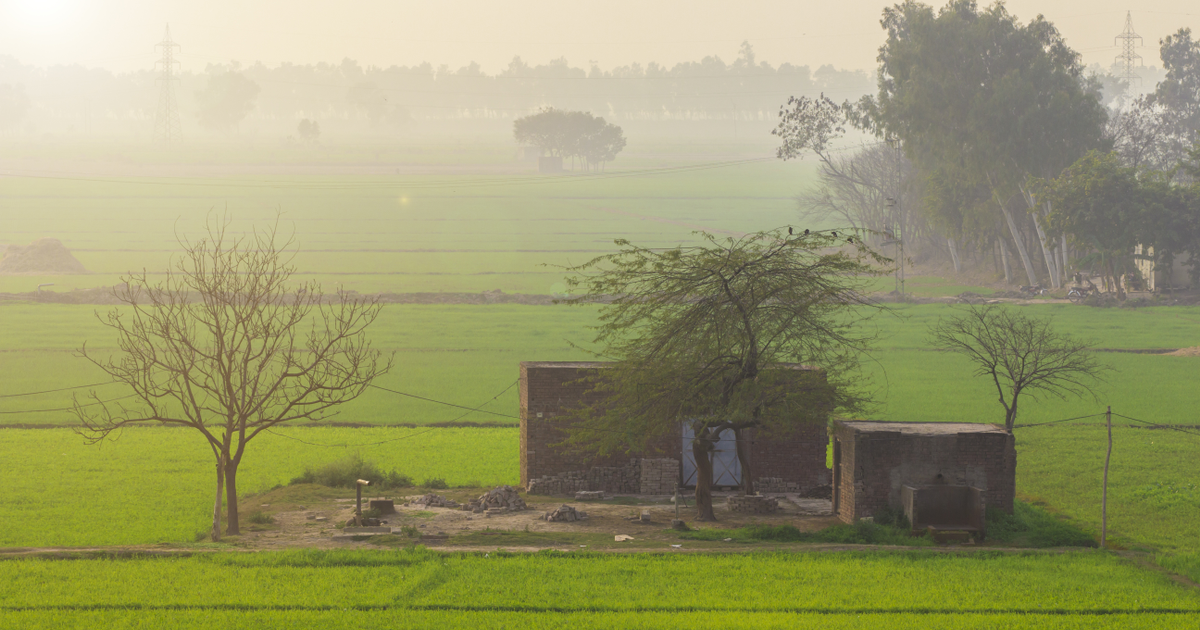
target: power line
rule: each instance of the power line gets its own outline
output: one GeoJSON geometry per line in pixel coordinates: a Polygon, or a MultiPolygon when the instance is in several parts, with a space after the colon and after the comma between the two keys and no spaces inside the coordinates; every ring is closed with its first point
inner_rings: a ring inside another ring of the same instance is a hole
{"type": "Polygon", "coordinates": [[[1113,412],[1113,415],[1119,417],[1135,422],[1150,426],[1150,427],[1159,429],[1172,430],[1187,434],[1200,436],[1200,431],[1194,431],[1176,426],[1159,424],[1134,418],[1113,412]]]}
{"type": "MultiPolygon", "coordinates": [[[[19,414],[40,413],[70,411],[76,407],[65,407],[63,408],[24,410],[20,410],[0,411],[0,414],[6,415],[13,414],[19,414]]],[[[136,396],[138,394],[131,394],[105,401],[100,401],[78,405],[80,407],[86,407],[104,404],[126,399],[136,396]]]]}
{"type": "Polygon", "coordinates": [[[1086,419],[1106,415],[1103,413],[1098,413],[1085,416],[1057,420],[1033,424],[1026,424],[1014,425],[1014,429],[1017,428],[1036,427],[1056,424],[1060,423],[1086,419]]]}
{"type": "Polygon", "coordinates": [[[109,381],[107,382],[97,383],[47,390],[14,394],[8,394],[0,395],[0,398],[10,398],[30,396],[79,389],[117,384],[117,381],[109,381]]]}
{"type": "MultiPolygon", "coordinates": [[[[501,417],[520,420],[520,416],[514,416],[507,414],[475,408],[421,396],[387,388],[372,384],[370,387],[395,394],[441,405],[463,409],[473,412],[484,413],[501,417]]],[[[505,391],[513,386],[511,384],[505,391]]]]}

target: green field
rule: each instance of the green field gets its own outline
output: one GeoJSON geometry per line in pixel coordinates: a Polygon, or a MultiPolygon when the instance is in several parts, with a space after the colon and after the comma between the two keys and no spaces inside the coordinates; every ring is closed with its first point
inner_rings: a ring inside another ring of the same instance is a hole
{"type": "Polygon", "coordinates": [[[1149,627],[1185,624],[1200,613],[1200,595],[1159,573],[1147,571],[1110,554],[1090,552],[1055,554],[947,554],[907,552],[699,555],[542,553],[538,554],[444,554],[418,550],[393,552],[309,551],[92,561],[14,560],[0,562],[0,611],[23,626],[103,624],[186,627],[214,622],[316,625],[331,620],[336,628],[365,618],[411,628],[431,623],[440,627],[558,627],[567,622],[589,627],[677,627],[680,621],[693,620],[702,627],[780,627],[785,623],[812,622],[844,628],[915,627],[915,617],[940,620],[936,627],[1149,627]]]}
{"type": "MultiPolygon", "coordinates": [[[[223,553],[171,558],[0,561],[0,627],[290,627],[653,628],[878,628],[1185,628],[1200,615],[1200,596],[1163,575],[1104,552],[946,555],[929,552],[754,554],[750,555],[442,554],[420,551],[223,553]]],[[[197,234],[207,213],[230,213],[236,231],[268,222],[281,210],[286,231],[295,233],[299,278],[363,292],[515,292],[549,294],[564,290],[559,268],[611,250],[614,237],[658,247],[693,241],[692,230],[738,233],[797,223],[794,196],[812,178],[813,163],[767,161],[698,170],[700,164],[761,156],[736,148],[691,155],[687,148],[633,151],[613,177],[534,177],[506,163],[507,147],[375,155],[375,159],[420,162],[431,169],[392,176],[330,173],[363,157],[338,153],[313,176],[272,172],[277,165],[311,167],[262,152],[244,157],[242,172],[182,177],[169,159],[160,174],[0,180],[0,243],[24,244],[41,237],[60,238],[92,274],[0,277],[0,292],[27,292],[48,281],[56,292],[111,285],[129,269],[161,270],[177,250],[176,233],[197,234]],[[689,167],[647,174],[634,170],[689,167]]],[[[306,470],[354,453],[419,480],[440,476],[452,485],[487,486],[518,481],[517,379],[520,360],[584,360],[596,311],[557,306],[387,305],[371,333],[376,347],[397,353],[395,369],[376,383],[397,391],[476,409],[477,413],[373,389],[333,420],[368,427],[288,427],[252,442],[238,478],[243,495],[266,491],[306,470]],[[440,422],[497,422],[502,428],[429,428],[440,422]]],[[[63,428],[0,428],[0,547],[191,543],[211,519],[212,458],[197,434],[187,429],[133,428],[98,447],[63,428]]],[[[1021,424],[1084,416],[1086,420],[1017,430],[1018,494],[1088,532],[1099,533],[1100,482],[1106,439],[1098,414],[1105,409],[1155,423],[1200,426],[1200,358],[1105,352],[1099,358],[1113,368],[1093,399],[1023,401],[1021,424]]],[[[1199,435],[1155,430],[1118,418],[1109,491],[1110,538],[1123,547],[1154,551],[1160,567],[1200,581],[1199,435]]],[[[92,315],[104,307],[0,302],[0,426],[69,425],[72,390],[11,396],[100,382],[103,374],[74,354],[84,343],[102,354],[114,348],[114,337],[92,315]]],[[[956,307],[900,305],[869,323],[880,339],[863,362],[863,388],[877,402],[865,416],[880,420],[997,422],[1004,416],[988,381],[971,375],[965,359],[928,349],[927,326],[956,307]]],[[[1104,350],[1200,346],[1200,307],[1097,309],[1062,304],[1019,307],[1054,316],[1060,329],[1096,339],[1104,350]]],[[[946,278],[909,277],[908,291],[929,296],[984,290],[946,278]]],[[[108,401],[128,393],[103,384],[93,390],[108,401]]],[[[892,279],[879,278],[875,287],[890,291],[892,279]]]]}
{"type": "MultiPolygon", "coordinates": [[[[0,546],[69,546],[135,544],[190,541],[211,522],[214,477],[212,455],[198,434],[188,429],[147,428],[126,430],[114,441],[90,447],[69,429],[0,430],[0,457],[5,462],[2,480],[6,491],[0,495],[0,546]]],[[[306,470],[356,453],[388,470],[397,470],[419,481],[439,476],[452,485],[488,486],[518,483],[517,429],[284,428],[253,441],[239,472],[239,488],[244,495],[258,493],[297,477],[306,470]]]]}

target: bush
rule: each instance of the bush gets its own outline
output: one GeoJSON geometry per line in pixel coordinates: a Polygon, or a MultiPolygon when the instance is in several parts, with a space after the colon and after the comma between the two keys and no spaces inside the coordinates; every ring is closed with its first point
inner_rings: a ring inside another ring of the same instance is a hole
{"type": "Polygon", "coordinates": [[[441,478],[432,478],[425,480],[422,486],[429,489],[447,489],[450,487],[445,480],[441,478]]]}
{"type": "Polygon", "coordinates": [[[317,469],[307,468],[302,475],[291,480],[290,485],[309,483],[338,488],[355,488],[358,479],[371,480],[373,485],[383,488],[399,488],[410,487],[414,484],[411,478],[396,471],[385,472],[378,468],[373,462],[365,461],[360,454],[355,453],[337,461],[331,462],[317,469]]]}

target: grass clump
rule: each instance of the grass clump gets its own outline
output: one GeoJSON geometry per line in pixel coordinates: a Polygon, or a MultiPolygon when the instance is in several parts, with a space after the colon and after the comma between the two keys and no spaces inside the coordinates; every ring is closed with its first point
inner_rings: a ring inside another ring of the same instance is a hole
{"type": "Polygon", "coordinates": [[[927,546],[934,543],[926,537],[912,537],[907,529],[861,520],[852,525],[837,524],[818,531],[804,532],[792,525],[769,526],[757,525],[734,529],[699,529],[681,533],[679,538],[712,541],[729,539],[740,542],[783,542],[927,546]]]}
{"type": "Polygon", "coordinates": [[[250,523],[262,525],[274,524],[275,520],[273,516],[267,514],[260,510],[256,510],[247,515],[247,519],[250,523]]]}
{"type": "Polygon", "coordinates": [[[1021,501],[1014,501],[1014,510],[1012,515],[993,508],[987,509],[987,536],[990,541],[1040,548],[1049,547],[1094,547],[1098,546],[1093,535],[1037,506],[1021,501]]]}
{"type": "Polygon", "coordinates": [[[303,474],[291,480],[289,485],[306,484],[315,484],[339,488],[355,488],[358,479],[370,480],[374,486],[382,488],[406,488],[414,485],[411,478],[394,470],[385,472],[372,462],[364,460],[359,453],[355,453],[344,458],[327,464],[318,468],[307,468],[303,474]]]}
{"type": "Polygon", "coordinates": [[[428,489],[447,489],[450,487],[444,478],[431,478],[425,480],[421,486],[428,489]]]}

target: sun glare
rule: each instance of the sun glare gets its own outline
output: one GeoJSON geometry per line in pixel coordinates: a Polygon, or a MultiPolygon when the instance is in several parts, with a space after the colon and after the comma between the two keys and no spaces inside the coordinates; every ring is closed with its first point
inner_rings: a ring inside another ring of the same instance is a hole
{"type": "Polygon", "coordinates": [[[76,11],[80,8],[78,0],[16,0],[15,8],[21,21],[28,27],[43,29],[54,29],[74,20],[76,11]]]}

